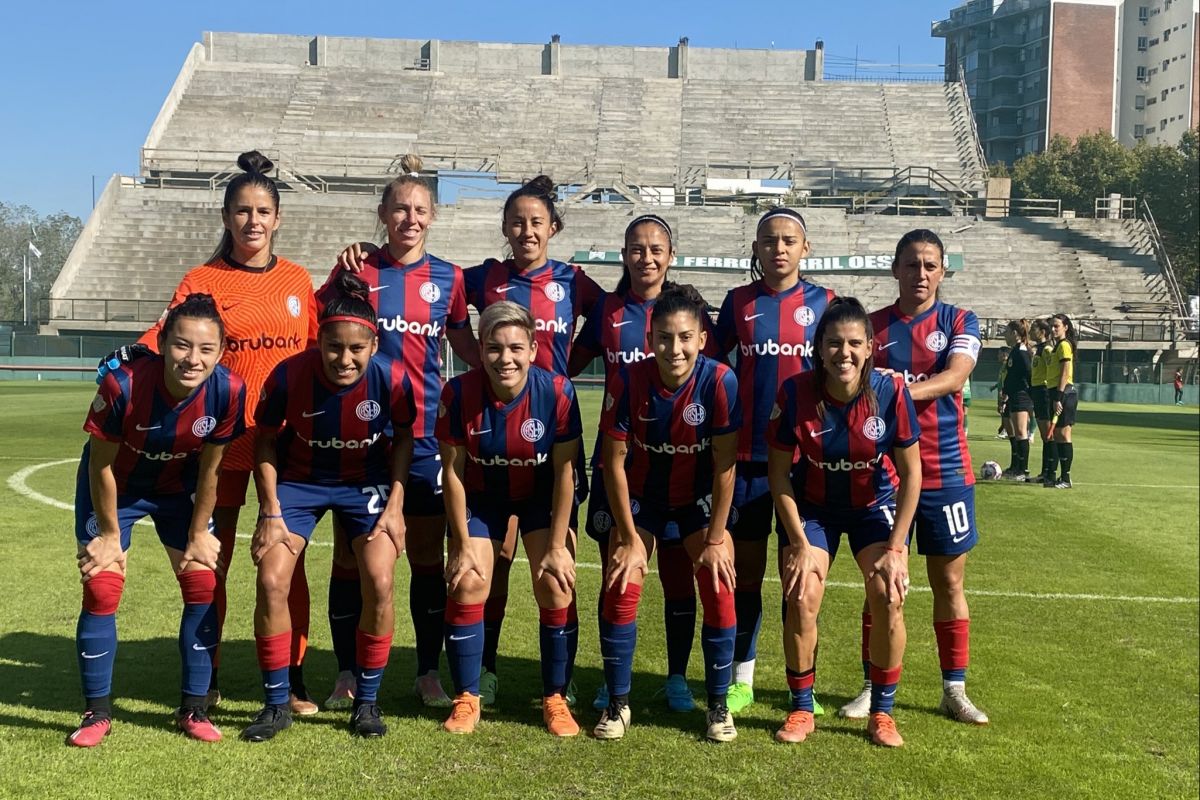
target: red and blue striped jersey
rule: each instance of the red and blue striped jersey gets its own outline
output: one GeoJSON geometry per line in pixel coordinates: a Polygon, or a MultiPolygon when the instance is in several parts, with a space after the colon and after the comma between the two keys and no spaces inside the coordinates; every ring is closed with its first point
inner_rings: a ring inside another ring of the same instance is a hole
{"type": "Polygon", "coordinates": [[[379,353],[372,357],[362,377],[349,387],[340,387],[330,382],[324,372],[322,352],[315,348],[296,355],[279,364],[268,379],[256,413],[256,424],[264,429],[277,430],[276,449],[278,480],[329,485],[343,484],[387,483],[391,480],[390,427],[411,427],[416,411],[409,378],[402,362],[379,353]]]}
{"type": "Polygon", "coordinates": [[[247,390],[242,379],[219,363],[205,382],[183,400],[176,400],[167,391],[162,356],[152,355],[129,362],[105,376],[90,407],[83,429],[100,439],[121,444],[113,464],[118,493],[144,496],[194,492],[198,477],[199,453],[205,444],[227,444],[245,431],[244,410],[247,390]]]}
{"type": "Polygon", "coordinates": [[[690,505],[711,494],[713,479],[712,437],[737,431],[743,422],[737,380],[732,368],[700,354],[690,377],[673,392],[663,384],[656,362],[652,359],[644,360],[621,370],[607,385],[601,420],[602,433],[628,443],[625,468],[631,496],[663,503],[673,508],[690,505]]]}
{"type": "MultiPolygon", "coordinates": [[[[400,361],[409,377],[416,411],[412,434],[418,438],[434,437],[437,405],[441,389],[442,350],[441,345],[446,329],[465,328],[469,323],[462,269],[458,266],[428,254],[413,264],[399,264],[390,260],[386,247],[371,254],[358,275],[370,288],[370,301],[376,311],[379,330],[379,352],[400,361]]],[[[320,309],[337,296],[335,280],[342,270],[336,267],[315,295],[320,309]]]]}
{"type": "Polygon", "coordinates": [[[793,485],[807,503],[826,508],[855,509],[873,507],[891,500],[898,485],[898,477],[891,456],[893,448],[910,446],[918,441],[921,433],[912,399],[899,376],[887,376],[871,371],[870,384],[878,402],[874,412],[862,394],[845,405],[831,398],[812,372],[794,375],[782,384],[772,411],[768,434],[769,446],[800,457],[793,472],[793,485]]]}
{"type": "Polygon", "coordinates": [[[483,368],[475,368],[448,381],[443,389],[437,429],[438,440],[467,450],[463,484],[469,494],[486,493],[499,503],[525,499],[542,493],[549,503],[554,481],[552,450],[554,445],[578,439],[582,432],[580,412],[573,385],[565,376],[531,365],[525,386],[514,400],[505,402],[496,397],[483,368]]]}
{"type": "MultiPolygon", "coordinates": [[[[875,343],[874,366],[899,372],[908,385],[929,379],[945,370],[951,356],[960,352],[977,361],[981,345],[978,320],[973,312],[936,301],[932,307],[916,317],[907,317],[895,304],[870,314],[875,343]]],[[[923,478],[922,488],[927,490],[973,485],[975,481],[963,421],[962,391],[916,404],[922,436],[921,447],[923,478]]]]}
{"type": "Polygon", "coordinates": [[[535,365],[562,375],[568,375],[568,361],[577,318],[592,309],[603,293],[599,286],[576,265],[551,260],[541,267],[519,273],[513,262],[490,259],[480,265],[466,269],[464,273],[467,301],[480,312],[493,303],[505,300],[512,301],[529,310],[535,322],[535,338],[538,344],[535,365]]]}
{"type": "Polygon", "coordinates": [[[780,385],[789,376],[811,370],[816,346],[813,340],[818,322],[834,296],[834,291],[800,280],[796,286],[782,292],[774,292],[762,279],[729,291],[720,309],[716,328],[719,351],[725,354],[736,351],[736,366],[742,406],[752,418],[739,434],[738,459],[745,461],[767,461],[766,432],[770,413],[780,385]]]}

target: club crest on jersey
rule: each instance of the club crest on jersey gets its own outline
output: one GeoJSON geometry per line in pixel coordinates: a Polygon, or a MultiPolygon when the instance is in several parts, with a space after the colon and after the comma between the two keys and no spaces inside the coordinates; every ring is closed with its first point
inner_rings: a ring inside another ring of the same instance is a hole
{"type": "Polygon", "coordinates": [[[926,337],[925,342],[926,348],[932,352],[940,352],[944,350],[948,343],[946,335],[940,331],[933,331],[926,337]]]}
{"type": "Polygon", "coordinates": [[[217,425],[217,421],[214,417],[206,415],[198,419],[193,423],[192,432],[197,438],[203,438],[211,434],[217,425]]]}
{"type": "Polygon", "coordinates": [[[553,281],[547,283],[543,290],[547,298],[556,303],[560,302],[566,297],[566,291],[560,283],[553,281]]]}
{"type": "Polygon", "coordinates": [[[299,297],[295,295],[290,295],[287,299],[286,304],[289,314],[294,318],[299,318],[301,313],[301,301],[299,297]]]}
{"type": "Polygon", "coordinates": [[[96,514],[93,512],[88,517],[85,524],[85,530],[90,536],[95,537],[100,535],[100,528],[96,514]]]}
{"type": "Polygon", "coordinates": [[[793,314],[793,318],[796,324],[806,327],[812,325],[815,321],[815,313],[809,306],[801,306],[796,308],[793,314]]]}
{"type": "Polygon", "coordinates": [[[682,416],[686,423],[694,427],[701,425],[705,420],[707,415],[704,407],[697,403],[692,403],[685,407],[682,416]]]}
{"type": "Polygon", "coordinates": [[[596,532],[601,534],[606,533],[611,530],[614,521],[611,515],[606,510],[598,510],[593,517],[593,527],[596,532]]]}
{"type": "Polygon", "coordinates": [[[541,420],[535,419],[529,419],[522,423],[520,431],[522,438],[531,443],[536,443],[542,438],[545,432],[545,425],[541,420]]]}
{"type": "Polygon", "coordinates": [[[631,511],[634,516],[640,513],[640,506],[639,502],[635,499],[631,499],[631,511]]]}
{"type": "Polygon", "coordinates": [[[381,411],[381,406],[377,401],[371,400],[364,400],[358,404],[355,410],[355,414],[360,420],[369,422],[377,418],[381,411]]]}
{"type": "Polygon", "coordinates": [[[91,408],[93,412],[98,413],[102,411],[106,408],[106,401],[98,392],[91,404],[91,408]]]}
{"type": "Polygon", "coordinates": [[[870,416],[863,424],[862,430],[864,435],[869,439],[873,441],[877,441],[883,437],[886,431],[886,424],[883,419],[877,416],[870,416]]]}
{"type": "Polygon", "coordinates": [[[435,283],[427,281],[421,284],[418,290],[418,293],[422,300],[430,304],[437,302],[441,296],[441,291],[439,286],[435,283]]]}

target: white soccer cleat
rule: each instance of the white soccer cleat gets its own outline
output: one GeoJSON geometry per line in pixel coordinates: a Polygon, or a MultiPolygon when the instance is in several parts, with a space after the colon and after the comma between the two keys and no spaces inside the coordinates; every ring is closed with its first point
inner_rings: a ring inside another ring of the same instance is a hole
{"type": "Polygon", "coordinates": [[[838,711],[838,716],[842,718],[858,720],[868,718],[870,710],[871,698],[871,691],[872,687],[871,682],[868,680],[864,682],[861,693],[852,700],[841,707],[838,711]]]}
{"type": "Polygon", "coordinates": [[[939,709],[950,718],[960,722],[982,726],[989,724],[989,718],[984,712],[975,706],[965,693],[965,686],[953,686],[944,689],[939,709]]]}
{"type": "Polygon", "coordinates": [[[605,740],[615,740],[623,738],[631,722],[631,712],[628,705],[622,705],[614,716],[611,712],[611,706],[603,711],[600,719],[593,730],[595,738],[605,740]]]}
{"type": "Polygon", "coordinates": [[[728,707],[722,705],[708,709],[706,717],[707,721],[707,729],[706,736],[708,740],[715,742],[726,742],[733,741],[737,736],[733,716],[728,707]]]}

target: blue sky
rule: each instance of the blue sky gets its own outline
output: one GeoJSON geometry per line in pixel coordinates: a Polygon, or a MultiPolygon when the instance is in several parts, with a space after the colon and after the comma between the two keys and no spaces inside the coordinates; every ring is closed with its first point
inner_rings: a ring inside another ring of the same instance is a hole
{"type": "Polygon", "coordinates": [[[36,0],[8,4],[0,15],[6,35],[0,55],[0,202],[29,205],[40,213],[67,212],[86,218],[91,206],[93,175],[98,193],[111,173],[136,174],[139,149],[190,47],[205,30],[525,42],[544,42],[557,32],[565,43],[670,45],[686,34],[693,46],[804,49],[824,38],[829,72],[835,57],[855,57],[890,64],[913,64],[941,64],[942,42],[929,37],[930,21],[945,17],[958,0],[843,0],[834,3],[791,0],[772,2],[653,2],[556,0],[529,4],[478,2],[384,3],[349,0],[314,2],[187,2],[63,2],[36,0]]]}

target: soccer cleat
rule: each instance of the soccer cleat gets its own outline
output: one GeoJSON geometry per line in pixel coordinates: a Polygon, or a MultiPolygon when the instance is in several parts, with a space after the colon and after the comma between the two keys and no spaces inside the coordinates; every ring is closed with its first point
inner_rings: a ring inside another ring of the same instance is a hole
{"type": "Polygon", "coordinates": [[[1059,489],[1069,489],[1073,488],[1072,481],[1068,478],[1064,479],[1061,479],[1054,484],[1054,488],[1059,489]]]}
{"type": "Polygon", "coordinates": [[[665,695],[666,701],[669,709],[674,712],[683,713],[695,710],[695,702],[685,675],[669,675],[660,693],[665,695]]]}
{"type": "Polygon", "coordinates": [[[729,710],[735,713],[739,713],[754,703],[753,685],[747,683],[735,682],[729,686],[726,703],[729,710]]]}
{"type": "Polygon", "coordinates": [[[802,742],[815,730],[814,716],[812,712],[800,710],[793,710],[788,715],[783,725],[775,734],[775,740],[782,743],[797,743],[802,742]]]}
{"type": "Polygon", "coordinates": [[[965,686],[953,686],[944,689],[939,708],[945,714],[952,719],[962,722],[982,726],[989,724],[989,718],[984,712],[975,706],[965,693],[965,686]]]}
{"type": "Polygon", "coordinates": [[[733,716],[729,708],[724,705],[717,705],[708,709],[707,716],[708,725],[706,735],[708,740],[716,742],[728,742],[733,740],[738,736],[734,725],[733,716]]]}
{"type": "Polygon", "coordinates": [[[451,704],[451,700],[442,687],[437,671],[433,670],[417,678],[414,684],[414,692],[424,706],[436,708],[448,708],[451,704]]]}
{"type": "Polygon", "coordinates": [[[351,671],[346,670],[338,673],[333,690],[323,705],[328,709],[347,709],[352,707],[356,689],[356,679],[351,671]]]}
{"type": "Polygon", "coordinates": [[[895,748],[903,746],[904,741],[898,732],[895,722],[891,715],[880,712],[870,714],[867,732],[871,742],[879,746],[895,748]]]}
{"type": "Polygon", "coordinates": [[[577,735],[581,729],[573,717],[565,699],[560,693],[543,698],[543,719],[547,729],[551,734],[557,737],[572,737],[577,735]]]}
{"type": "Polygon", "coordinates": [[[1052,489],[1056,488],[1057,480],[1053,475],[1047,475],[1043,480],[1043,488],[1052,489]]]}
{"type": "Polygon", "coordinates": [[[319,713],[319,707],[306,694],[300,695],[293,693],[289,693],[289,697],[288,704],[291,714],[295,716],[311,716],[319,713]]]}
{"type": "Polygon", "coordinates": [[[603,711],[609,706],[609,696],[606,684],[601,684],[597,690],[595,697],[592,704],[594,709],[598,711],[603,711]]]}
{"type": "Polygon", "coordinates": [[[205,710],[220,706],[222,700],[222,696],[219,688],[212,688],[206,693],[205,704],[205,710]]]}
{"type": "Polygon", "coordinates": [[[994,438],[1000,440],[1004,440],[1009,438],[1008,433],[1002,430],[997,432],[994,438]]]}
{"type": "Polygon", "coordinates": [[[350,720],[350,727],[353,734],[365,738],[375,738],[382,737],[387,731],[387,725],[383,722],[381,713],[376,703],[365,701],[354,706],[350,720]]]}
{"type": "Polygon", "coordinates": [[[252,723],[243,730],[241,734],[242,739],[249,742],[262,742],[270,740],[279,732],[289,727],[292,723],[292,716],[287,706],[269,704],[264,706],[252,723]]]}
{"type": "Polygon", "coordinates": [[[465,692],[453,698],[450,715],[443,724],[444,731],[454,734],[469,734],[473,733],[480,719],[481,697],[465,692]]]}
{"type": "Polygon", "coordinates": [[[841,707],[838,711],[838,716],[842,718],[851,719],[865,719],[869,716],[871,697],[871,681],[864,681],[863,687],[859,695],[841,707]]]}
{"type": "Polygon", "coordinates": [[[479,683],[480,692],[479,697],[482,705],[487,706],[495,705],[498,691],[498,678],[497,674],[486,669],[481,672],[479,683]]]}
{"type": "Polygon", "coordinates": [[[67,744],[75,747],[88,748],[96,746],[110,733],[112,721],[110,716],[106,714],[98,714],[92,711],[87,711],[83,715],[80,725],[67,738],[67,744]]]}
{"type": "Polygon", "coordinates": [[[222,735],[220,731],[209,719],[203,708],[196,706],[180,707],[175,714],[175,725],[184,735],[196,740],[206,742],[216,742],[222,740],[222,735]]]}
{"type": "Polygon", "coordinates": [[[628,704],[622,704],[614,707],[611,703],[603,712],[593,731],[595,738],[605,740],[615,740],[623,738],[631,724],[631,712],[628,704]]]}

